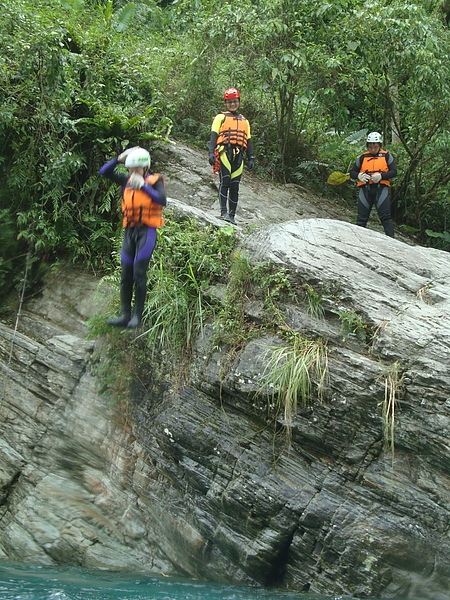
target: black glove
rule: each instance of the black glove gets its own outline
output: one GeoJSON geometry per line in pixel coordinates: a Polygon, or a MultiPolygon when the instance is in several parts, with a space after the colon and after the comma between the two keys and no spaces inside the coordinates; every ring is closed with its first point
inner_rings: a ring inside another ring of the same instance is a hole
{"type": "Polygon", "coordinates": [[[212,153],[209,157],[209,163],[211,166],[215,166],[214,165],[216,161],[215,155],[213,154],[212,153]]]}
{"type": "Polygon", "coordinates": [[[248,160],[248,169],[249,171],[253,171],[255,166],[255,160],[253,156],[250,156],[248,160]]]}

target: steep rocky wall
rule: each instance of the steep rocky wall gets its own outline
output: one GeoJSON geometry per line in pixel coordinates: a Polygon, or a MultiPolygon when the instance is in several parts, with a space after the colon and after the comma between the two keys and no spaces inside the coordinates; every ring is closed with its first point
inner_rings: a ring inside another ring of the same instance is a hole
{"type": "MultiPolygon", "coordinates": [[[[222,353],[213,350],[209,331],[198,341],[189,384],[181,391],[155,377],[127,406],[127,420],[102,392],[102,384],[92,369],[102,359],[102,339],[95,344],[85,338],[83,315],[73,314],[64,332],[64,322],[31,328],[43,310],[38,300],[24,318],[29,335],[1,325],[0,484],[0,556],[49,564],[53,562],[173,573],[324,593],[447,599],[450,586],[450,474],[449,283],[450,267],[447,253],[414,247],[338,221],[315,219],[276,225],[241,236],[251,261],[271,260],[289,270],[293,278],[324,290],[326,312],[324,320],[312,318],[299,303],[283,307],[290,326],[306,335],[329,339],[329,381],[325,399],[299,411],[293,423],[291,448],[284,447],[285,437],[266,425],[267,398],[256,399],[267,350],[282,342],[274,335],[250,341],[222,379],[221,370],[222,353]],[[383,450],[381,414],[386,370],[396,362],[403,380],[397,403],[394,458],[383,450]],[[344,309],[358,310],[377,333],[371,349],[354,338],[344,341],[338,314],[344,309]]],[[[84,317],[98,307],[94,279],[80,282],[79,306],[86,306],[84,317]]],[[[63,296],[50,287],[43,305],[63,296]]]]}

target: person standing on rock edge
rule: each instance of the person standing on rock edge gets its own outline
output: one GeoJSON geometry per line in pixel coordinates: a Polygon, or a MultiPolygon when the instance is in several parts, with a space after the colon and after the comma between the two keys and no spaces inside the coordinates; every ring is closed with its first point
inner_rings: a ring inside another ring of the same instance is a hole
{"type": "Polygon", "coordinates": [[[391,216],[389,192],[390,180],[398,175],[395,160],[389,152],[381,148],[382,140],[381,134],[377,132],[370,132],[367,137],[367,151],[358,158],[350,171],[350,178],[358,180],[359,193],[358,198],[358,208],[356,225],[366,227],[373,206],[375,206],[386,235],[394,238],[394,228],[391,216]]]}
{"type": "Polygon", "coordinates": [[[113,326],[134,329],[140,326],[146,297],[147,279],[147,270],[157,239],[157,228],[163,226],[162,209],[167,203],[166,191],[163,177],[158,174],[149,174],[150,162],[150,152],[138,146],[127,150],[103,165],[100,170],[100,175],[109,179],[122,187],[122,206],[124,235],[121,250],[121,280],[120,284],[121,316],[109,319],[107,323],[113,326]],[[121,162],[129,169],[128,174],[116,169],[121,162]],[[131,317],[131,306],[134,286],[134,313],[131,317]]]}
{"type": "Polygon", "coordinates": [[[213,120],[209,145],[209,163],[213,168],[214,173],[219,172],[219,191],[220,217],[235,225],[235,217],[238,200],[240,182],[244,165],[244,152],[247,152],[249,172],[254,169],[253,147],[250,130],[250,125],[247,119],[239,113],[240,99],[240,92],[235,88],[228,88],[223,95],[227,110],[218,114],[213,120]]]}

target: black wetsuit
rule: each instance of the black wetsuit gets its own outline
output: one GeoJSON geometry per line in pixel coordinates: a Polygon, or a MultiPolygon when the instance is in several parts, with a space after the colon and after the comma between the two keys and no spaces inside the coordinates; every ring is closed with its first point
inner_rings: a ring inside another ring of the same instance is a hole
{"type": "MultiPolygon", "coordinates": [[[[358,211],[356,224],[362,227],[366,227],[369,218],[374,204],[386,235],[394,238],[394,228],[390,209],[389,186],[382,182],[385,180],[390,180],[396,176],[397,172],[395,161],[391,154],[384,151],[379,152],[385,155],[386,169],[382,174],[382,181],[379,183],[369,183],[360,186],[358,198],[358,211]]],[[[357,159],[350,171],[350,175],[351,179],[357,179],[360,172],[364,158],[371,160],[367,151],[357,159]]],[[[377,154],[374,160],[379,157],[377,154]]]]}

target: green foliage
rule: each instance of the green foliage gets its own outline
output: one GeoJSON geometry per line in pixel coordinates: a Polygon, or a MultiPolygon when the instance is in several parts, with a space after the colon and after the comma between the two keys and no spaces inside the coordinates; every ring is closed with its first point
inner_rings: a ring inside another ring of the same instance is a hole
{"type": "Polygon", "coordinates": [[[13,278],[15,271],[15,266],[19,264],[18,249],[18,245],[16,239],[15,221],[13,217],[6,208],[0,211],[0,246],[2,249],[2,254],[0,258],[0,286],[3,291],[4,296],[13,282],[13,278]]]}
{"type": "Polygon", "coordinates": [[[150,368],[153,374],[159,366],[153,361],[150,366],[150,359],[148,355],[146,345],[135,338],[130,338],[131,333],[118,330],[111,331],[111,327],[106,328],[104,319],[94,318],[90,321],[91,335],[95,337],[108,334],[108,343],[101,343],[94,352],[91,364],[91,371],[102,385],[101,393],[107,397],[109,402],[115,409],[115,414],[122,427],[128,427],[132,417],[133,397],[145,389],[146,378],[145,374],[150,368]]]}
{"type": "MultiPolygon", "coordinates": [[[[148,292],[144,315],[144,329],[140,336],[145,342],[151,353],[165,353],[166,358],[176,360],[182,371],[182,366],[187,367],[193,343],[201,331],[206,320],[211,318],[217,309],[216,304],[207,293],[207,289],[213,284],[224,278],[230,265],[232,250],[236,242],[235,232],[231,226],[217,229],[210,226],[201,226],[193,219],[179,218],[173,213],[166,211],[166,224],[158,233],[158,243],[148,271],[148,292]]],[[[114,279],[118,285],[117,275],[114,279]]]]}
{"type": "Polygon", "coordinates": [[[339,171],[347,174],[365,145],[365,141],[368,131],[367,129],[363,129],[346,136],[341,136],[335,131],[329,131],[321,138],[319,151],[323,161],[325,170],[322,175],[328,174],[332,171],[339,171]]]}
{"type": "Polygon", "coordinates": [[[437,232],[427,229],[426,228],[425,234],[429,237],[435,240],[441,240],[442,243],[437,242],[435,245],[445,250],[450,248],[450,232],[446,230],[442,232],[437,232]]]}
{"type": "Polygon", "coordinates": [[[193,270],[192,264],[188,263],[183,270],[174,271],[166,269],[167,265],[160,259],[158,272],[152,271],[152,280],[151,293],[147,302],[144,316],[147,324],[144,333],[150,351],[154,353],[162,348],[166,352],[168,352],[178,360],[182,360],[187,362],[194,342],[198,334],[202,331],[205,318],[211,315],[212,307],[205,299],[202,293],[201,282],[196,279],[193,270]]]}
{"type": "MultiPolygon", "coordinates": [[[[231,357],[251,336],[255,325],[247,322],[244,313],[244,302],[263,292],[262,300],[269,313],[278,315],[276,304],[286,293],[291,294],[291,287],[286,272],[269,264],[250,265],[246,254],[234,250],[237,241],[234,228],[230,226],[217,228],[199,225],[197,221],[180,216],[173,212],[166,211],[166,224],[158,233],[158,244],[148,271],[148,291],[145,309],[143,330],[131,339],[128,331],[117,331],[105,325],[105,318],[97,316],[90,320],[91,336],[108,335],[111,347],[102,377],[109,382],[108,388],[122,397],[124,390],[148,358],[162,360],[171,365],[176,365],[176,376],[181,382],[187,372],[194,342],[202,331],[204,324],[213,320],[217,327],[216,343],[227,344],[231,357]],[[145,345],[146,350],[135,361],[118,364],[118,381],[114,375],[116,362],[123,360],[123,337],[133,344],[145,345]],[[211,286],[227,281],[224,303],[218,302],[210,292],[211,286]],[[127,373],[128,366],[132,372],[127,373]]],[[[319,366],[314,367],[312,363],[314,343],[308,348],[292,333],[297,353],[301,347],[311,377],[318,375],[319,366]]],[[[103,279],[103,285],[115,287],[114,304],[118,304],[119,273],[118,269],[103,279]]],[[[302,396],[305,400],[311,383],[303,381],[302,396]]],[[[116,255],[118,259],[119,239],[116,238],[116,255]]],[[[267,323],[267,327],[279,325],[278,319],[276,323],[267,323]]],[[[112,312],[118,306],[110,306],[112,312]]]]}
{"type": "Polygon", "coordinates": [[[271,306],[273,302],[278,300],[283,296],[287,294],[293,296],[291,284],[287,270],[269,262],[255,265],[253,268],[253,281],[259,285],[265,292],[265,299],[266,305],[271,306]]]}
{"type": "Polygon", "coordinates": [[[352,44],[353,59],[359,59],[360,67],[355,73],[355,82],[364,94],[368,127],[382,131],[388,144],[393,130],[398,142],[392,149],[399,165],[399,175],[393,189],[393,201],[395,216],[409,225],[418,226],[422,233],[426,228],[441,232],[443,219],[448,221],[449,205],[448,200],[450,173],[448,165],[450,112],[450,66],[448,62],[448,30],[444,28],[440,15],[426,4],[401,2],[389,3],[375,1],[362,4],[344,24],[348,42],[352,44]],[[369,28],[371,35],[362,40],[361,32],[369,28]],[[380,53],[380,47],[390,48],[388,53],[380,53]]]}
{"type": "Polygon", "coordinates": [[[319,318],[323,318],[325,310],[323,304],[323,299],[321,295],[311,286],[307,285],[306,291],[307,303],[307,311],[312,317],[319,318]]]}
{"type": "Polygon", "coordinates": [[[403,375],[400,375],[400,367],[397,361],[385,369],[381,377],[384,384],[384,399],[381,404],[382,410],[382,434],[384,449],[390,452],[392,457],[392,461],[394,460],[395,444],[395,415],[396,407],[399,391],[403,381],[403,375]]]}
{"type": "Polygon", "coordinates": [[[319,399],[321,399],[326,387],[328,372],[327,347],[323,342],[305,339],[300,333],[291,330],[289,337],[290,345],[272,348],[267,358],[267,363],[262,376],[262,384],[257,394],[269,395],[271,404],[274,406],[275,420],[281,415],[285,426],[287,443],[290,443],[293,421],[297,412],[299,400],[302,406],[306,406],[310,401],[313,387],[315,385],[319,399]]]}
{"type": "Polygon", "coordinates": [[[290,282],[285,269],[280,269],[271,263],[251,264],[245,252],[235,252],[232,256],[226,291],[226,299],[225,304],[217,319],[217,343],[227,344],[233,352],[240,348],[244,341],[251,337],[251,330],[256,329],[256,325],[246,319],[244,307],[247,301],[256,299],[261,301],[266,313],[266,327],[273,326],[279,315],[278,302],[283,294],[291,294],[290,282]]]}
{"type": "MultiPolygon", "coordinates": [[[[146,365],[151,361],[153,372],[161,362],[169,366],[178,385],[183,381],[188,371],[190,358],[194,342],[201,333],[206,321],[210,321],[219,309],[216,302],[207,291],[210,286],[224,279],[229,269],[236,240],[235,232],[232,227],[215,228],[201,225],[195,220],[180,216],[166,209],[164,227],[158,231],[158,243],[148,270],[148,290],[144,314],[144,326],[137,332],[114,329],[107,325],[104,316],[96,315],[89,322],[91,337],[108,336],[108,358],[98,366],[109,393],[127,403],[127,391],[134,380],[145,382],[146,365]],[[131,360],[125,355],[127,347],[130,352],[131,360]]],[[[113,313],[119,306],[120,268],[116,269],[102,279],[99,292],[103,296],[108,293],[112,299],[110,309],[113,313]]],[[[119,262],[121,241],[118,236],[115,240],[115,256],[119,262]]]]}
{"type": "Polygon", "coordinates": [[[231,352],[228,358],[229,361],[236,351],[249,336],[249,329],[250,325],[246,323],[244,309],[245,302],[248,297],[253,281],[254,272],[245,253],[235,252],[232,255],[226,290],[225,302],[219,314],[215,325],[216,329],[217,344],[224,344],[231,348],[231,352]]]}
{"type": "MultiPolygon", "coordinates": [[[[267,7],[260,4],[259,13],[255,16],[247,33],[254,38],[254,52],[251,56],[252,60],[252,69],[264,92],[264,98],[272,107],[274,117],[273,124],[267,134],[276,141],[280,158],[280,176],[291,178],[299,158],[314,159],[316,155],[311,143],[315,137],[317,124],[322,126],[323,114],[321,108],[317,101],[317,91],[324,87],[330,68],[327,40],[330,35],[329,25],[335,20],[341,18],[342,11],[348,8],[338,3],[318,6],[316,2],[288,2],[284,0],[276,0],[267,7]]],[[[342,52],[335,48],[335,68],[339,67],[339,56],[342,52]]]]}
{"type": "MultiPolygon", "coordinates": [[[[307,340],[287,326],[277,306],[286,294],[292,294],[290,282],[285,271],[268,264],[251,265],[245,253],[235,252],[236,236],[233,227],[212,228],[167,210],[165,227],[158,231],[158,244],[148,272],[148,292],[142,331],[132,337],[128,330],[118,331],[105,326],[105,319],[98,316],[90,320],[92,335],[107,335],[109,339],[108,357],[96,367],[109,392],[120,401],[122,411],[128,412],[127,392],[149,360],[163,361],[172,367],[176,364],[175,375],[181,383],[187,372],[194,343],[207,321],[217,323],[217,343],[227,344],[232,355],[260,328],[247,322],[244,311],[245,302],[256,297],[262,300],[268,312],[276,316],[276,322],[267,321],[265,327],[283,331],[289,345],[271,351],[263,377],[264,382],[259,393],[272,396],[270,403],[275,405],[276,419],[283,411],[283,420],[289,437],[299,400],[305,406],[309,401],[314,387],[320,399],[326,387],[327,369],[327,351],[325,343],[307,340]],[[218,284],[227,281],[224,303],[218,303],[210,292],[211,285],[218,284]]],[[[119,269],[104,279],[104,284],[119,288],[119,269]]]]}
{"type": "Polygon", "coordinates": [[[343,335],[344,342],[347,342],[349,338],[354,337],[363,343],[366,341],[366,327],[364,322],[362,316],[356,313],[352,310],[342,310],[339,314],[339,318],[341,322],[341,332],[343,335]]]}
{"type": "Polygon", "coordinates": [[[0,67],[0,160],[3,164],[0,189],[0,210],[8,208],[17,218],[18,239],[24,251],[31,247],[34,254],[43,258],[64,256],[103,269],[108,261],[114,228],[118,220],[117,206],[106,183],[99,180],[98,170],[104,159],[130,145],[165,139],[172,125],[154,100],[154,90],[148,83],[147,66],[140,57],[149,53],[147,40],[129,32],[135,15],[134,6],[129,4],[114,10],[112,1],[97,5],[79,2],[63,3],[60,7],[48,2],[32,3],[25,0],[14,0],[2,6],[2,20],[0,24],[0,47],[3,52],[0,67]],[[126,29],[128,43],[133,52],[123,52],[123,33],[126,29]]]}

